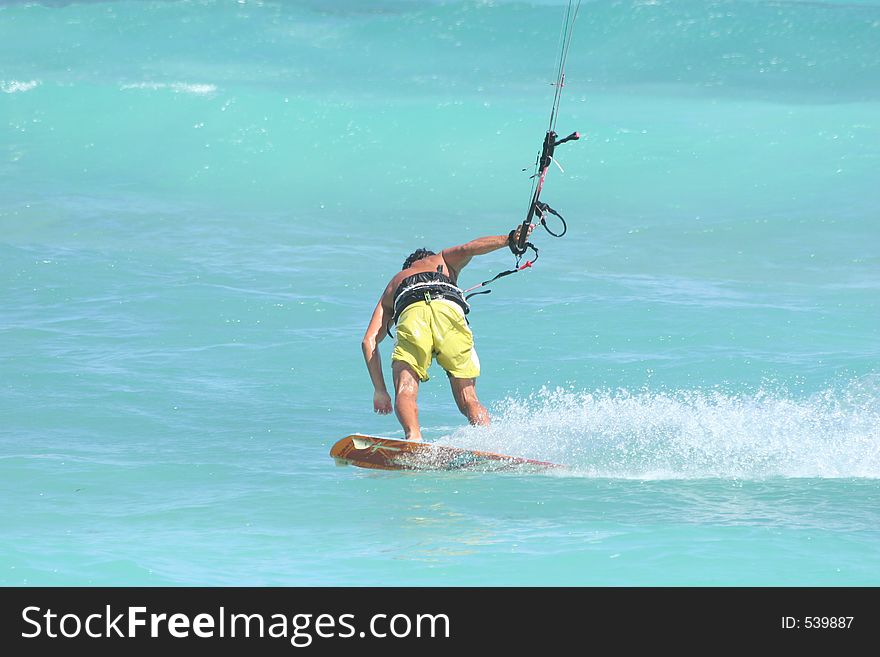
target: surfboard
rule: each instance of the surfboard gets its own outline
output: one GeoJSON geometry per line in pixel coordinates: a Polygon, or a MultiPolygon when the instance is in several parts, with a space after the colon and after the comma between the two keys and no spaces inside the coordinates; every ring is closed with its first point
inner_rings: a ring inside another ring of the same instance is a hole
{"type": "Polygon", "coordinates": [[[330,450],[330,455],[338,465],[352,465],[364,468],[384,470],[432,470],[449,471],[466,470],[489,471],[533,471],[563,467],[558,464],[499,454],[416,441],[401,440],[358,434],[354,434],[337,441],[330,450]]]}

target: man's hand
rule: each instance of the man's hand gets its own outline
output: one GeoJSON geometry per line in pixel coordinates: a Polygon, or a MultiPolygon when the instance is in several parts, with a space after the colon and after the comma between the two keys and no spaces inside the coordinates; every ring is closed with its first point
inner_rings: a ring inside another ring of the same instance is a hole
{"type": "Polygon", "coordinates": [[[390,414],[392,410],[392,405],[390,396],[387,391],[375,391],[373,400],[374,412],[384,415],[390,414]]]}
{"type": "MultiPolygon", "coordinates": [[[[519,238],[521,231],[522,227],[521,223],[514,231],[512,231],[513,235],[511,241],[512,243],[516,243],[519,238]]],[[[530,224],[528,228],[526,239],[530,236],[535,227],[535,224],[530,224]]]]}

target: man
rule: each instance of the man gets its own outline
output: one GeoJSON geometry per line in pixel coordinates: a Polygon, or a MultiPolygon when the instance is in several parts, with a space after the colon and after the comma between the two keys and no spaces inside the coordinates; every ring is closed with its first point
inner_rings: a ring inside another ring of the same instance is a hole
{"type": "Polygon", "coordinates": [[[385,385],[378,346],[387,334],[392,323],[396,323],[396,339],[392,357],[392,368],[395,396],[394,409],[408,440],[421,440],[417,403],[419,383],[428,380],[427,371],[434,357],[447,373],[457,406],[473,425],[489,425],[489,414],[476,396],[475,383],[480,373],[480,366],[466,317],[469,307],[456,283],[460,272],[474,256],[483,255],[508,246],[518,238],[518,228],[507,235],[483,237],[461,245],[442,250],[439,254],[423,249],[416,250],[404,262],[402,270],[391,279],[376,306],[362,342],[362,350],[374,388],[374,411],[384,415],[391,413],[391,400],[385,385]]]}

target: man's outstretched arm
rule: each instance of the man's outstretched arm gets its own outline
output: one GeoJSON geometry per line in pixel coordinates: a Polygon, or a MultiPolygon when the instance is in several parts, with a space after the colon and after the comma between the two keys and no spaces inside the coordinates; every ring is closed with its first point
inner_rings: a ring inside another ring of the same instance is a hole
{"type": "MultiPolygon", "coordinates": [[[[509,245],[509,235],[502,235],[482,237],[463,244],[445,249],[440,253],[449,267],[453,269],[456,275],[469,263],[472,257],[486,254],[505,247],[509,245]]],[[[516,240],[521,226],[514,231],[514,240],[516,240]]],[[[530,234],[535,225],[529,227],[530,234]]]]}
{"type": "Polygon", "coordinates": [[[392,411],[391,400],[385,384],[381,363],[381,356],[378,349],[378,343],[382,341],[387,334],[388,317],[381,298],[374,311],[362,341],[362,350],[369,374],[374,387],[374,394],[373,403],[375,412],[382,414],[388,414],[392,411]]]}

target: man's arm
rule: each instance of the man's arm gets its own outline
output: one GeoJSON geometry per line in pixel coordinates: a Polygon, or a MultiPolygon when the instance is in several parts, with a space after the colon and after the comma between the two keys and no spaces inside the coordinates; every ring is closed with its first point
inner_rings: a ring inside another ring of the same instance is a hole
{"type": "MultiPolygon", "coordinates": [[[[505,247],[509,246],[509,235],[499,235],[479,238],[463,244],[445,249],[440,253],[448,267],[452,269],[456,275],[469,263],[472,257],[486,254],[505,247]]],[[[514,241],[515,241],[521,226],[514,231],[514,241]]],[[[529,235],[534,226],[529,227],[529,235]]]]}
{"type": "Polygon", "coordinates": [[[382,341],[387,334],[388,318],[387,310],[384,304],[385,294],[383,294],[373,313],[362,342],[362,350],[369,374],[374,387],[374,411],[381,414],[389,414],[391,410],[391,400],[386,387],[382,370],[380,354],[378,350],[378,343],[382,341]]]}

